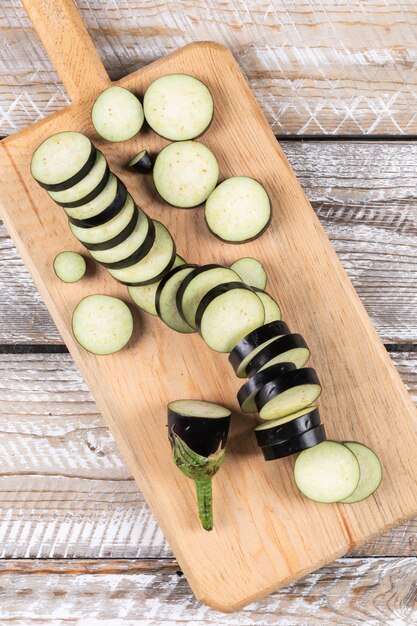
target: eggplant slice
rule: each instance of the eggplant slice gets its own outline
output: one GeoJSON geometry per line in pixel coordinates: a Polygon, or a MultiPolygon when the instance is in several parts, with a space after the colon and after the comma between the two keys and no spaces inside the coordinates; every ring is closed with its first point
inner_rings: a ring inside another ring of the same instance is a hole
{"type": "Polygon", "coordinates": [[[206,293],[198,306],[195,318],[197,329],[208,346],[219,352],[229,352],[243,337],[256,328],[263,324],[265,313],[262,303],[253,289],[239,282],[231,282],[219,285],[206,293]]]}
{"type": "Polygon", "coordinates": [[[207,86],[195,77],[180,73],[161,76],[152,82],[145,93],[143,104],[145,117],[150,127],[159,135],[171,141],[181,141],[193,139],[201,135],[210,125],[213,115],[214,105],[212,96],[207,86]]]}
{"type": "MultiPolygon", "coordinates": [[[[243,378],[247,377],[247,366],[262,349],[278,338],[289,333],[289,329],[287,325],[284,321],[274,321],[262,325],[243,338],[232,350],[229,356],[229,361],[238,377],[243,378]]],[[[256,373],[257,370],[252,373],[256,373]]]]}
{"type": "Polygon", "coordinates": [[[208,147],[199,142],[193,141],[183,141],[170,144],[163,148],[156,158],[153,170],[153,178],[156,189],[161,197],[170,205],[181,208],[192,208],[202,204],[208,197],[216,186],[219,175],[219,167],[215,156],[208,147]]]}
{"type": "Polygon", "coordinates": [[[32,156],[30,167],[32,176],[45,190],[58,192],[68,189],[86,177],[93,167],[96,159],[96,148],[86,136],[80,133],[71,131],[64,131],[50,136],[39,145],[32,156]]]}
{"type": "Polygon", "coordinates": [[[355,454],[346,446],[335,441],[327,440],[309,449],[302,451],[295,461],[294,476],[298,489],[308,498],[316,502],[329,503],[335,503],[345,499],[352,495],[358,486],[360,478],[360,466],[355,454]]]}
{"type": "Polygon", "coordinates": [[[271,204],[267,193],[259,182],[251,178],[243,176],[239,176],[224,180],[208,197],[205,206],[205,218],[210,231],[221,240],[232,243],[243,243],[257,238],[265,231],[269,224],[271,216],[271,204]]]}
{"type": "Polygon", "coordinates": [[[269,461],[287,457],[307,449],[312,448],[327,440],[324,426],[321,424],[308,430],[289,440],[272,445],[262,447],[261,449],[265,460],[269,461]]]}

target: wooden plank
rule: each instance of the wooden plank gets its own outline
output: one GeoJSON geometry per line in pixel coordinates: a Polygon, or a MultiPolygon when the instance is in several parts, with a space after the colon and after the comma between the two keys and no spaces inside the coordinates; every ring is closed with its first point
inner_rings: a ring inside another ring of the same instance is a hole
{"type": "Polygon", "coordinates": [[[137,563],[128,561],[107,563],[99,562],[88,563],[26,562],[0,564],[1,581],[0,600],[2,623],[24,626],[43,624],[51,626],[65,623],[69,625],[84,624],[106,625],[123,623],[132,626],[161,626],[179,624],[202,626],[282,626],[301,624],[305,626],[320,626],[324,624],[358,626],[409,626],[415,623],[416,609],[415,583],[417,576],[417,558],[389,559],[342,559],[259,601],[234,614],[219,616],[219,613],[201,605],[195,600],[185,578],[177,575],[175,562],[137,563]]]}
{"type": "MultiPolygon", "coordinates": [[[[245,252],[286,270],[271,275],[271,293],[279,293],[286,319],[307,336],[326,391],[320,404],[326,414],[329,436],[364,439],[379,452],[387,472],[376,497],[350,508],[339,505],[323,507],[304,498],[286,478],[292,473],[292,458],[283,463],[279,474],[262,461],[253,441],[246,438],[242,423],[232,431],[229,459],[216,486],[217,522],[214,531],[203,536],[196,520],[194,486],[178,472],[172,472],[162,408],[171,397],[198,395],[228,403],[235,385],[227,374],[229,369],[225,359],[201,350],[198,336],[177,341],[153,319],[146,334],[138,324],[130,348],[103,360],[82,350],[70,333],[71,315],[76,300],[92,291],[86,280],[63,291],[49,263],[68,238],[63,212],[53,212],[46,197],[27,174],[33,149],[45,136],[69,126],[91,133],[90,100],[86,99],[39,125],[2,142],[2,166],[6,183],[2,188],[2,216],[28,266],[68,346],[82,372],[134,476],[156,516],[197,598],[217,609],[231,611],[327,563],[389,526],[411,518],[417,511],[414,453],[417,444],[416,411],[330,244],[229,52],[216,44],[192,45],[124,79],[122,84],[141,94],[154,77],[175,70],[197,75],[211,87],[218,112],[204,139],[218,156],[223,177],[243,171],[263,181],[275,204],[275,216],[264,237],[245,246],[245,252]],[[176,362],[176,380],[164,374],[176,362]],[[253,160],[254,148],[264,155],[262,162],[253,160]],[[231,502],[241,515],[229,515],[231,502]],[[378,424],[372,417],[377,402],[378,424]],[[180,506],[176,494],[185,494],[180,506]],[[401,453],[401,468],[396,461],[401,453]]],[[[207,259],[208,245],[213,256],[228,262],[223,243],[210,240],[201,220],[190,222],[187,212],[167,213],[142,180],[129,176],[144,191],[144,208],[152,207],[167,224],[187,258],[207,259]]],[[[64,51],[58,26],[61,8],[72,0],[45,0],[41,33],[56,27],[55,47],[64,51]]],[[[115,172],[120,173],[120,159],[127,160],[129,148],[125,145],[103,147],[115,172]]],[[[126,290],[115,284],[103,270],[97,273],[96,287],[125,298],[126,290]]],[[[78,25],[70,32],[65,20],[65,34],[73,40],[73,49],[84,49],[78,25]]],[[[148,139],[151,151],[160,148],[164,142],[153,136],[148,139]]]]}
{"type": "MultiPolygon", "coordinates": [[[[134,0],[115,2],[108,0],[78,0],[78,4],[105,65],[113,78],[118,78],[192,41],[212,39],[230,47],[248,79],[274,131],[278,133],[321,134],[416,134],[415,98],[416,82],[415,35],[417,8],[413,2],[404,2],[370,0],[366,3],[324,0],[318,4],[300,0],[290,3],[284,1],[228,0],[221,2],[171,2],[162,0],[157,3],[134,0]]],[[[67,101],[61,85],[18,0],[13,0],[3,5],[0,35],[4,43],[0,71],[0,92],[1,104],[0,133],[8,134],[64,106],[67,101]]]]}
{"type": "MultiPolygon", "coordinates": [[[[0,555],[1,559],[36,558],[164,558],[172,555],[168,545],[136,486],[70,355],[0,355],[0,457],[2,461],[0,472],[0,555]]],[[[417,548],[417,519],[382,535],[355,553],[365,556],[415,556],[417,548]]],[[[417,403],[417,353],[390,353],[413,399],[417,403]]]]}
{"type": "MultiPolygon", "coordinates": [[[[417,148],[414,143],[324,142],[300,142],[286,141],[281,144],[304,189],[364,304],[381,338],[386,342],[414,342],[417,338],[417,283],[414,278],[417,271],[416,223],[417,203],[417,148]]],[[[0,227],[0,292],[4,295],[0,300],[0,343],[22,343],[55,344],[63,342],[29,276],[4,228],[0,227]]]]}

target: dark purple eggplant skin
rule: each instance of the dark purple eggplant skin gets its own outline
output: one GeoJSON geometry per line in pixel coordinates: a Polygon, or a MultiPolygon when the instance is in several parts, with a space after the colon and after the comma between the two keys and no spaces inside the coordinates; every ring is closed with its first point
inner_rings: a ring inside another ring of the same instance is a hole
{"type": "Polygon", "coordinates": [[[174,412],[168,406],[168,435],[172,446],[173,440],[172,434],[174,433],[180,437],[192,451],[204,457],[207,457],[216,452],[219,448],[224,449],[226,445],[230,422],[230,416],[219,418],[192,417],[174,412]]]}
{"type": "Polygon", "coordinates": [[[296,369],[285,374],[278,376],[273,380],[267,383],[263,386],[255,397],[255,401],[258,411],[259,411],[270,401],[281,393],[289,389],[299,386],[299,385],[310,384],[320,385],[320,381],[314,368],[308,367],[296,369]]]}
{"type": "Polygon", "coordinates": [[[162,279],[171,269],[174,264],[176,256],[176,248],[174,242],[173,252],[172,256],[169,262],[163,270],[157,275],[148,280],[140,282],[127,282],[116,279],[119,283],[129,286],[143,286],[155,283],[162,279]]]}
{"type": "Polygon", "coordinates": [[[66,202],[66,203],[54,201],[55,203],[64,208],[75,208],[83,205],[93,200],[102,192],[106,185],[110,177],[111,172],[107,164],[105,171],[101,180],[95,188],[89,193],[85,196],[79,200],[71,202],[66,202]]]}
{"type": "Polygon", "coordinates": [[[302,335],[294,333],[289,333],[285,335],[277,338],[258,352],[248,364],[246,369],[248,376],[252,377],[254,375],[267,363],[274,357],[288,350],[296,348],[304,348],[309,349],[302,335]]]}
{"type": "Polygon", "coordinates": [[[327,438],[324,426],[321,424],[311,429],[306,431],[300,435],[284,442],[281,442],[274,445],[261,447],[264,458],[267,461],[271,461],[290,456],[306,449],[311,448],[326,440],[327,438]]]}
{"type": "Polygon", "coordinates": [[[250,353],[262,343],[280,335],[285,335],[290,333],[288,326],[283,320],[277,320],[263,325],[253,331],[247,335],[234,347],[229,356],[228,359],[234,370],[236,372],[240,364],[250,353]]]}
{"type": "Polygon", "coordinates": [[[264,430],[254,430],[257,441],[259,447],[270,446],[290,440],[321,424],[321,419],[319,409],[314,406],[308,413],[282,425],[276,424],[276,425],[264,430]]]}
{"type": "Polygon", "coordinates": [[[104,242],[98,243],[90,243],[84,242],[80,240],[83,246],[88,250],[97,251],[101,251],[113,248],[121,243],[131,235],[136,226],[138,220],[139,214],[139,209],[135,206],[133,214],[131,219],[122,231],[117,235],[111,239],[104,242]]]}
{"type": "Polygon", "coordinates": [[[132,165],[128,164],[129,168],[141,174],[146,174],[151,172],[153,168],[154,161],[146,149],[144,153],[139,161],[132,165]]]}
{"type": "Polygon", "coordinates": [[[127,197],[127,189],[123,182],[119,179],[118,180],[116,194],[113,200],[109,206],[98,214],[92,217],[84,219],[78,219],[70,217],[68,218],[71,223],[78,227],[89,228],[101,225],[109,221],[121,211],[125,204],[127,197]]]}
{"type": "Polygon", "coordinates": [[[220,284],[209,290],[202,299],[199,304],[196,312],[195,319],[197,329],[200,333],[202,319],[205,311],[209,304],[218,297],[232,290],[242,290],[254,293],[253,288],[241,282],[233,281],[220,284]]]}
{"type": "Polygon", "coordinates": [[[252,395],[255,391],[259,391],[265,384],[275,379],[276,377],[296,369],[296,366],[292,363],[288,362],[284,362],[272,366],[258,373],[247,381],[239,390],[237,394],[237,398],[240,406],[246,401],[248,397],[252,395]]]}
{"type": "Polygon", "coordinates": [[[163,289],[168,281],[179,271],[188,268],[197,268],[199,265],[186,263],[173,268],[162,278],[162,279],[157,289],[155,296],[155,307],[158,315],[160,318],[160,299],[163,289]]]}
{"type": "Polygon", "coordinates": [[[119,261],[111,262],[100,262],[101,265],[109,269],[123,269],[132,265],[133,265],[143,259],[149,252],[154,244],[156,233],[154,224],[152,220],[149,216],[146,216],[148,221],[148,231],[144,241],[130,256],[119,261]]]}
{"type": "Polygon", "coordinates": [[[182,306],[182,300],[185,290],[192,280],[201,273],[212,269],[225,267],[218,264],[205,264],[207,265],[197,266],[195,270],[186,276],[182,282],[177,292],[176,297],[176,305],[179,312],[184,321],[186,322],[182,306]]]}
{"type": "Polygon", "coordinates": [[[66,190],[73,186],[79,182],[90,172],[94,165],[96,158],[96,148],[91,142],[91,151],[89,156],[86,162],[82,168],[75,174],[70,178],[57,184],[48,184],[42,183],[35,179],[38,184],[47,191],[51,191],[55,192],[62,191],[66,190]]]}

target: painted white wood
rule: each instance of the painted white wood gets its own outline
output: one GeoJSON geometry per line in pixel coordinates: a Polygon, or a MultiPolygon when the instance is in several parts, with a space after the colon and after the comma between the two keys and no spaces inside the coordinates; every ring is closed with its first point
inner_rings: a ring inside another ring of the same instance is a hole
{"type": "MultiPolygon", "coordinates": [[[[332,241],[354,285],[358,291],[383,341],[414,341],[417,336],[417,282],[415,278],[417,270],[417,147],[414,143],[320,142],[282,142],[283,148],[332,241]]],[[[26,269],[4,229],[0,226],[0,308],[0,343],[61,343],[60,337],[36,291],[26,269]]]]}
{"type": "MultiPolygon", "coordinates": [[[[415,29],[417,22],[417,6],[412,2],[391,0],[360,2],[324,0],[318,3],[301,0],[290,3],[283,0],[198,0],[194,2],[161,0],[156,3],[151,0],[78,0],[79,7],[102,59],[111,76],[117,78],[192,41],[212,39],[229,47],[237,59],[275,132],[306,134],[382,134],[417,133],[417,119],[415,115],[416,63],[415,29]]],[[[2,0],[0,29],[3,45],[0,66],[0,133],[9,134],[64,106],[68,99],[18,0],[2,0]]]]}
{"type": "Polygon", "coordinates": [[[164,626],[183,624],[194,626],[328,626],[411,626],[416,621],[415,586],[417,575],[417,558],[348,559],[344,558],[253,604],[236,613],[225,615],[212,610],[196,601],[184,577],[167,567],[164,574],[160,563],[146,573],[138,573],[135,563],[113,566],[114,574],[108,572],[112,566],[97,564],[91,566],[80,564],[80,573],[74,573],[77,565],[72,563],[52,565],[48,562],[27,567],[0,564],[1,591],[0,596],[1,623],[25,626],[44,624],[50,626],[76,625],[82,626],[164,626]],[[73,573],[63,576],[67,566],[73,573]]]}

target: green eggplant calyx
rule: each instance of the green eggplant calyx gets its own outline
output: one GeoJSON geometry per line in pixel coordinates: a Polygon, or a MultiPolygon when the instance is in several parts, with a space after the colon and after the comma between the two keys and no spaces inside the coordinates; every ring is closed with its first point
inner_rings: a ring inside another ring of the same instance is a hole
{"type": "Polygon", "coordinates": [[[177,435],[173,431],[172,435],[173,457],[175,463],[180,470],[189,478],[195,481],[196,487],[199,517],[204,529],[209,530],[213,529],[212,481],[212,478],[217,472],[224,461],[226,456],[226,450],[220,447],[216,452],[206,457],[196,453],[177,435]]]}

